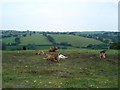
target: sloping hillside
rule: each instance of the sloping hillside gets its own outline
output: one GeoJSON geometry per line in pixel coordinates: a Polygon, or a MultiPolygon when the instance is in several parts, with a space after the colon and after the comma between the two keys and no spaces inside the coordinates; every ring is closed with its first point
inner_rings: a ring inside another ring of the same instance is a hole
{"type": "Polygon", "coordinates": [[[3,42],[7,44],[10,43],[15,43],[15,37],[8,37],[10,38],[5,38],[1,39],[2,41],[3,42]]]}
{"type": "Polygon", "coordinates": [[[36,33],[34,34],[28,35],[30,34],[23,36],[25,35],[19,35],[15,37],[14,36],[8,37],[3,38],[2,40],[4,43],[5,45],[6,43],[5,49],[8,50],[13,50],[22,49],[24,45],[25,47],[26,45],[27,49],[32,49],[30,50],[37,49],[47,49],[51,46],[56,45],[54,44],[58,45],[62,48],[64,49],[71,48],[80,48],[84,47],[84,48],[89,46],[90,45],[99,45],[104,43],[102,42],[101,41],[90,38],[74,35],[66,34],[45,34],[51,36],[49,37],[48,37],[42,34],[36,33]],[[54,40],[55,44],[51,41],[50,39],[54,40]],[[16,39],[19,38],[19,40],[17,43],[16,39]]]}
{"type": "Polygon", "coordinates": [[[80,36],[68,35],[57,34],[53,35],[50,35],[55,39],[56,43],[60,43],[59,44],[62,42],[68,42],[66,43],[73,45],[71,46],[81,47],[85,47],[89,45],[90,44],[96,45],[101,44],[102,44],[102,42],[94,39],[82,37],[80,36]]]}
{"type": "Polygon", "coordinates": [[[33,44],[33,43],[37,45],[50,45],[51,43],[46,37],[40,34],[34,34],[34,35],[23,37],[21,37],[21,45],[33,44]]]}

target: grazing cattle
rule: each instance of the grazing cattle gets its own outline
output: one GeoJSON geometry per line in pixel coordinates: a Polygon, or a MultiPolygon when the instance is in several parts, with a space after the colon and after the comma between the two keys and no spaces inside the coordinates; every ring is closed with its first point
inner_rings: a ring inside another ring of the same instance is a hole
{"type": "Polygon", "coordinates": [[[106,58],[106,51],[104,49],[102,52],[101,50],[99,55],[100,59],[105,58],[106,58]]]}
{"type": "Polygon", "coordinates": [[[56,52],[57,49],[58,51],[58,47],[57,47],[53,46],[55,47],[50,47],[49,52],[56,52]]]}
{"type": "Polygon", "coordinates": [[[46,57],[42,59],[44,59],[53,61],[58,62],[60,62],[60,58],[61,59],[69,58],[61,54],[57,55],[55,54],[51,54],[46,56],[44,56],[46,57]]]}
{"type": "Polygon", "coordinates": [[[36,55],[40,55],[44,54],[44,51],[38,50],[37,52],[36,50],[36,55]]]}
{"type": "Polygon", "coordinates": [[[58,56],[59,55],[53,54],[48,54],[50,55],[46,55],[43,59],[49,60],[57,62],[60,62],[60,60],[58,56]]]}

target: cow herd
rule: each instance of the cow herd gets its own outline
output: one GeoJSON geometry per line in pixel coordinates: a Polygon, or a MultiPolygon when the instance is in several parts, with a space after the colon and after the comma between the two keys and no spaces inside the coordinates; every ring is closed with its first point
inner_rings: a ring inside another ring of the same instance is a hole
{"type": "Polygon", "coordinates": [[[45,54],[45,55],[46,56],[42,59],[50,60],[56,62],[60,62],[60,59],[64,59],[67,58],[67,57],[61,54],[51,53],[50,52],[56,52],[58,49],[58,47],[53,46],[55,47],[50,47],[49,52],[50,54],[46,54],[45,53],[44,51],[40,50],[36,51],[36,55],[42,55],[45,54]]]}
{"type": "MultiPolygon", "coordinates": [[[[45,55],[43,58],[43,59],[52,61],[57,62],[59,63],[60,61],[60,59],[65,59],[69,57],[65,57],[67,56],[61,54],[51,53],[52,52],[56,52],[58,49],[58,47],[54,46],[52,47],[50,47],[49,51],[48,49],[49,53],[50,54],[45,54],[45,52],[41,50],[36,51],[36,55],[45,55]]],[[[102,59],[106,58],[106,54],[107,55],[105,50],[101,51],[100,51],[99,55],[100,59],[102,59]]]]}

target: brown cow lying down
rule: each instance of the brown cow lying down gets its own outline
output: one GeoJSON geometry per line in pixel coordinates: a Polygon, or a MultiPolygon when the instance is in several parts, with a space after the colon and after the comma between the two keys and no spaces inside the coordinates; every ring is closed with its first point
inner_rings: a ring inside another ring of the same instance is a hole
{"type": "Polygon", "coordinates": [[[58,62],[60,62],[60,59],[64,59],[69,58],[61,54],[58,55],[54,54],[50,54],[46,56],[44,56],[46,57],[42,59],[44,59],[53,61],[58,62]]]}
{"type": "Polygon", "coordinates": [[[37,52],[36,50],[36,55],[40,55],[44,54],[44,51],[38,50],[37,52]]]}
{"type": "Polygon", "coordinates": [[[58,56],[59,55],[53,54],[48,54],[50,55],[46,55],[43,59],[49,60],[57,62],[60,62],[60,60],[58,56]]]}
{"type": "Polygon", "coordinates": [[[107,55],[105,50],[102,51],[101,50],[99,55],[100,59],[105,58],[106,58],[106,54],[107,55]]]}
{"type": "Polygon", "coordinates": [[[56,52],[57,49],[58,51],[58,47],[57,47],[53,46],[55,47],[50,47],[49,52],[56,52]]]}

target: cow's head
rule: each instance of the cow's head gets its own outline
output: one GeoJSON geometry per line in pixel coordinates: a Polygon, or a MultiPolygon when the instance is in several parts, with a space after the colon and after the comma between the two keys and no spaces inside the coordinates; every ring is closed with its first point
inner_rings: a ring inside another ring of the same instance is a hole
{"type": "Polygon", "coordinates": [[[69,58],[61,54],[58,55],[59,59],[62,59],[69,58]]]}

